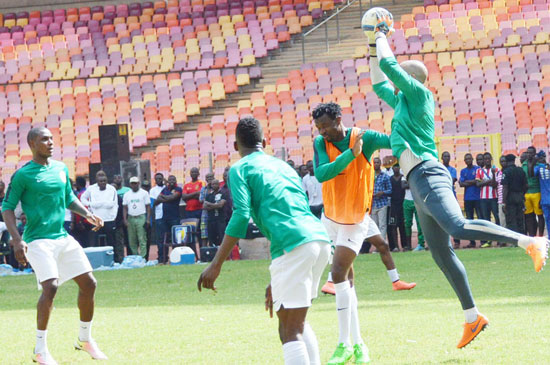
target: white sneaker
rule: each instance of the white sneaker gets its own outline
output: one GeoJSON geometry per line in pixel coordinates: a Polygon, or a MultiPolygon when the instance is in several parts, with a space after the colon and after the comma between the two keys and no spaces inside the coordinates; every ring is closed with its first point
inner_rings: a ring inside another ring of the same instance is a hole
{"type": "Polygon", "coordinates": [[[33,351],[32,361],[41,365],[59,365],[56,361],[51,355],[47,349],[46,351],[39,353],[34,353],[33,351]]]}
{"type": "Polygon", "coordinates": [[[100,350],[96,342],[92,339],[89,341],[80,341],[78,338],[74,345],[75,349],[84,351],[88,353],[93,359],[98,360],[106,360],[108,359],[106,355],[100,350]]]}

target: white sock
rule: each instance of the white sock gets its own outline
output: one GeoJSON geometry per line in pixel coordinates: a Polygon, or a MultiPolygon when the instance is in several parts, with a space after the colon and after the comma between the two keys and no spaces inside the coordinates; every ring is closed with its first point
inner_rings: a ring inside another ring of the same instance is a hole
{"type": "Polygon", "coordinates": [[[302,365],[309,364],[309,358],[307,349],[306,344],[302,341],[291,341],[283,344],[283,352],[285,365],[302,365]]]}
{"type": "Polygon", "coordinates": [[[331,282],[333,281],[332,278],[332,274],[330,270],[328,273],[327,281],[331,282]]]}
{"type": "Polygon", "coordinates": [[[351,310],[351,303],[350,282],[348,280],[334,285],[335,289],[337,312],[339,327],[339,343],[344,343],[345,346],[350,346],[350,342],[349,338],[350,334],[351,310]]]}
{"type": "Polygon", "coordinates": [[[363,342],[361,335],[359,322],[358,311],[358,302],[356,293],[355,286],[350,289],[351,299],[351,322],[350,320],[351,337],[353,345],[358,344],[362,344],[363,342]]]}
{"type": "Polygon", "coordinates": [[[87,342],[91,340],[91,334],[92,322],[86,322],[80,321],[79,332],[79,340],[87,342]]]}
{"type": "Polygon", "coordinates": [[[479,313],[478,309],[474,306],[475,307],[465,310],[464,309],[465,319],[467,323],[471,323],[475,322],[479,313]]]}
{"type": "Polygon", "coordinates": [[[400,279],[399,276],[397,269],[395,268],[396,269],[388,270],[387,271],[388,275],[392,283],[398,281],[400,279]]]}
{"type": "Polygon", "coordinates": [[[321,364],[317,339],[314,332],[308,322],[305,322],[304,329],[302,336],[303,336],[303,340],[306,346],[309,358],[309,365],[319,365],[321,364]]]}
{"type": "Polygon", "coordinates": [[[529,245],[533,242],[531,237],[525,236],[521,236],[523,237],[518,240],[518,246],[526,250],[529,245]]]}
{"type": "Polygon", "coordinates": [[[47,342],[47,330],[37,330],[36,333],[36,340],[35,353],[41,353],[46,352],[48,351],[47,342]]]}

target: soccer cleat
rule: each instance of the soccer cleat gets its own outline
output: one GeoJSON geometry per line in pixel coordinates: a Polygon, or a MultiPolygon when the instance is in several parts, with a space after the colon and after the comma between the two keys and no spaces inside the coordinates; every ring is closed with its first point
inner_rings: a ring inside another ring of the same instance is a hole
{"type": "Polygon", "coordinates": [[[354,362],[356,364],[367,364],[370,362],[369,353],[367,346],[363,343],[361,344],[356,344],[353,346],[354,362]]]}
{"type": "Polygon", "coordinates": [[[78,338],[74,346],[76,350],[81,350],[87,352],[93,359],[98,360],[106,360],[108,359],[106,355],[100,350],[97,344],[93,339],[89,341],[80,341],[78,338]]]}
{"type": "Polygon", "coordinates": [[[50,351],[46,351],[38,354],[33,352],[32,361],[41,365],[58,365],[58,364],[54,358],[53,358],[49,352],[50,351]]]}
{"type": "Polygon", "coordinates": [[[348,362],[354,354],[354,349],[351,347],[345,346],[344,343],[340,343],[337,347],[335,351],[329,360],[327,364],[330,365],[342,365],[346,364],[347,360],[348,362]]]}
{"type": "Polygon", "coordinates": [[[401,280],[398,280],[392,283],[392,287],[394,291],[407,290],[413,289],[416,285],[416,283],[408,283],[401,280]]]}
{"type": "Polygon", "coordinates": [[[550,241],[544,237],[534,237],[533,240],[534,242],[529,245],[526,249],[526,253],[530,255],[533,261],[536,272],[540,272],[545,264],[548,257],[548,250],[550,241]]]}
{"type": "Polygon", "coordinates": [[[476,338],[476,336],[488,326],[488,320],[483,314],[478,314],[476,321],[472,323],[464,323],[464,329],[463,336],[459,343],[458,342],[457,348],[463,348],[476,338]]]}
{"type": "Polygon", "coordinates": [[[426,249],[423,246],[419,245],[417,245],[412,251],[418,252],[419,251],[423,251],[426,249]]]}
{"type": "Polygon", "coordinates": [[[484,243],[479,247],[484,248],[488,248],[492,247],[492,244],[489,242],[485,242],[487,243],[484,243]]]}
{"type": "Polygon", "coordinates": [[[322,292],[326,294],[335,295],[335,292],[334,283],[330,281],[327,281],[323,286],[321,290],[322,292]]]}

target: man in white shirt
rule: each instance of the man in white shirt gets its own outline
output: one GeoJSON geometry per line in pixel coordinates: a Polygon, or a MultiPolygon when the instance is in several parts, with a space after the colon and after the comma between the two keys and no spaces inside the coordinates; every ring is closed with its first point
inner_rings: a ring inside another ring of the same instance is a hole
{"type": "Polygon", "coordinates": [[[308,197],[310,209],[315,216],[320,219],[322,214],[323,208],[322,185],[317,179],[314,174],[313,161],[309,160],[306,164],[308,174],[303,177],[302,182],[302,186],[308,197]]]}
{"type": "Polygon", "coordinates": [[[115,246],[116,242],[115,233],[116,226],[115,221],[118,209],[118,201],[115,188],[107,183],[107,176],[104,171],[99,170],[96,175],[96,184],[91,185],[82,195],[81,200],[84,205],[95,215],[103,219],[104,226],[91,234],[91,246],[100,246],[99,239],[101,235],[105,235],[105,241],[102,245],[108,245],[115,246]]]}
{"type": "Polygon", "coordinates": [[[128,230],[128,235],[129,245],[133,255],[139,255],[145,258],[147,254],[147,238],[146,227],[149,227],[151,209],[150,208],[150,200],[149,193],[139,187],[139,178],[134,176],[130,178],[130,184],[131,190],[125,193],[123,197],[123,215],[124,223],[128,230]]]}
{"type": "MultiPolygon", "coordinates": [[[[156,200],[164,188],[164,175],[160,172],[154,175],[156,186],[152,187],[149,192],[150,198],[154,207],[153,211],[154,231],[155,231],[153,236],[155,241],[157,244],[157,249],[159,248],[158,241],[165,238],[164,237],[160,238],[159,236],[161,231],[159,228],[161,225],[160,221],[163,217],[163,204],[159,202],[156,202],[156,200]]],[[[161,257],[162,253],[158,249],[158,257],[161,257]]]]}

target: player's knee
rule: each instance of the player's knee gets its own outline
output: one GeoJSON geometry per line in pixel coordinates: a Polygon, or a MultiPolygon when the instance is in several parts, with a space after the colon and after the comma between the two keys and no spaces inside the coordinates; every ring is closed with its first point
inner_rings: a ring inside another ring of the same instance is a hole
{"type": "Polygon", "coordinates": [[[42,283],[42,295],[48,299],[53,300],[56,294],[58,289],[58,285],[57,280],[53,280],[46,283],[42,283]]]}
{"type": "Polygon", "coordinates": [[[88,294],[93,294],[95,291],[97,287],[97,281],[93,276],[87,280],[85,282],[82,286],[81,289],[82,291],[88,294]]]}
{"type": "Polygon", "coordinates": [[[347,278],[347,268],[346,268],[342,265],[336,264],[333,262],[331,270],[331,273],[332,279],[334,283],[339,283],[343,282],[348,279],[347,278]]]}

